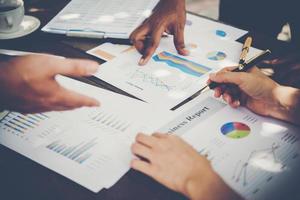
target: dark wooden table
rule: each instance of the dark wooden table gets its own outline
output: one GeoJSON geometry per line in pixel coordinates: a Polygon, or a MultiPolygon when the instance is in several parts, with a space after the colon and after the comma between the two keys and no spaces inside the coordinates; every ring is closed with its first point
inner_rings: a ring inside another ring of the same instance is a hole
{"type": "MultiPolygon", "coordinates": [[[[132,170],[127,173],[118,183],[108,190],[103,190],[97,194],[93,193],[79,185],[64,177],[0,145],[0,200],[14,200],[18,199],[31,200],[94,200],[98,199],[111,200],[169,200],[185,199],[183,196],[171,191],[147,177],[139,173],[132,170]]],[[[48,34],[38,31],[26,37],[18,39],[3,41],[0,40],[0,48],[4,48],[27,51],[51,53],[67,57],[92,59],[102,63],[103,61],[85,54],[85,51],[107,41],[115,43],[126,43],[129,41],[119,40],[104,40],[69,38],[63,36],[48,34]]],[[[68,0],[35,0],[25,1],[27,14],[38,17],[41,21],[43,26],[65,6],[68,0]]],[[[258,33],[250,33],[254,38],[254,46],[263,49],[270,48],[274,53],[274,57],[290,54],[297,51],[297,48],[289,44],[265,37],[258,33]]],[[[278,81],[287,85],[300,86],[299,67],[278,67],[274,69],[275,73],[273,77],[278,81]]],[[[124,92],[100,80],[93,78],[84,80],[92,84],[125,94],[124,92]]],[[[245,37],[238,39],[243,42],[245,37]]]]}

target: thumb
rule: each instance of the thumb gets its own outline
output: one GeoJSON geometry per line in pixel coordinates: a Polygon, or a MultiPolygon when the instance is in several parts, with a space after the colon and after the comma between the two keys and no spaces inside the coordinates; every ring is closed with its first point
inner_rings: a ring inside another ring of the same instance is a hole
{"type": "Polygon", "coordinates": [[[54,75],[61,74],[61,75],[77,77],[86,76],[90,76],[97,72],[99,65],[97,62],[87,60],[73,59],[60,59],[56,64],[55,66],[54,75]]]}

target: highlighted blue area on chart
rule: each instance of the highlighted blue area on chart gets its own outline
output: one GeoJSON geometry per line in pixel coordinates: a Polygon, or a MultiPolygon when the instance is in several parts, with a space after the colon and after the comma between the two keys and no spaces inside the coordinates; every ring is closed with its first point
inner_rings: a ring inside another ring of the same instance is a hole
{"type": "Polygon", "coordinates": [[[226,37],[227,35],[227,33],[225,31],[221,30],[216,30],[216,35],[220,37],[226,37]]]}
{"type": "Polygon", "coordinates": [[[157,62],[162,62],[166,63],[169,67],[172,67],[177,69],[185,73],[193,76],[200,77],[205,74],[212,70],[211,68],[205,66],[189,60],[180,57],[164,51],[158,54],[153,57],[153,60],[157,62]]]}

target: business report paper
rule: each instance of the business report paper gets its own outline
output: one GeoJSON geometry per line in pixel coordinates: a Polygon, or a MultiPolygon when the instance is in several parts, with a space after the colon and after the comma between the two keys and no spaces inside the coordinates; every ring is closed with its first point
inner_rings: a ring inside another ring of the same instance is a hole
{"type": "Polygon", "coordinates": [[[259,116],[251,112],[245,108],[233,109],[221,101],[214,98],[212,94],[206,94],[198,97],[184,107],[176,111],[178,115],[161,127],[160,132],[179,135],[196,149],[199,153],[207,158],[210,162],[215,170],[231,188],[240,194],[243,198],[251,200],[262,200],[266,199],[279,200],[284,199],[289,193],[296,194],[299,188],[300,180],[300,128],[281,121],[259,116]]]}
{"type": "Polygon", "coordinates": [[[155,131],[172,134],[177,134],[190,144],[202,155],[210,161],[214,169],[224,180],[229,185],[246,199],[279,199],[288,192],[294,192],[299,184],[300,152],[299,128],[289,124],[276,120],[259,116],[244,108],[233,109],[220,100],[215,99],[210,92],[194,99],[186,105],[173,112],[166,112],[139,101],[84,84],[68,78],[58,77],[58,82],[65,87],[101,100],[101,108],[83,108],[72,111],[43,113],[24,115],[13,112],[0,113],[0,140],[1,144],[29,158],[95,192],[113,185],[129,170],[129,163],[133,156],[130,151],[130,147],[137,132],[151,133],[155,131]]]}
{"type": "MultiPolygon", "coordinates": [[[[122,46],[124,52],[114,57],[116,50],[111,47],[112,53],[109,54],[112,59],[106,63],[102,64],[99,70],[94,76],[113,85],[145,101],[150,104],[167,109],[171,109],[194,94],[205,85],[210,73],[218,71],[224,67],[237,65],[242,47],[242,44],[232,41],[214,40],[208,41],[205,39],[194,39],[191,41],[187,39],[186,44],[191,47],[189,56],[182,56],[178,54],[173,44],[173,38],[163,38],[160,45],[146,66],[139,66],[138,62],[141,56],[134,48],[129,47],[126,49],[122,46]]],[[[249,53],[249,59],[261,51],[252,47],[249,53]]],[[[95,54],[103,54],[103,50],[97,48],[91,51],[95,54]]],[[[105,45],[105,49],[109,49],[109,45],[105,45]]]]}
{"type": "MultiPolygon", "coordinates": [[[[1,113],[0,118],[0,143],[5,146],[29,158],[95,192],[99,191],[103,188],[108,188],[117,182],[130,168],[130,162],[132,158],[130,147],[134,140],[138,132],[152,133],[157,127],[157,123],[161,124],[161,119],[156,116],[158,111],[142,102],[104,90],[64,77],[58,77],[58,82],[65,87],[95,98],[101,102],[101,107],[97,108],[82,108],[71,111],[42,113],[25,115],[14,112],[9,112],[1,113]]],[[[167,112],[164,118],[168,118],[167,112]]],[[[160,116],[164,115],[161,111],[160,116]]]]}

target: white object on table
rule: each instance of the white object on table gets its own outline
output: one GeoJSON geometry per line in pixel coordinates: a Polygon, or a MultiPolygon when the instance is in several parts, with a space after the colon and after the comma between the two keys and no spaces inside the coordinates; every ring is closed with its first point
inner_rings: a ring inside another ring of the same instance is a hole
{"type": "Polygon", "coordinates": [[[74,37],[101,38],[118,38],[127,39],[133,30],[145,20],[151,13],[153,9],[157,4],[159,0],[108,0],[110,1],[102,0],[73,0],[56,16],[42,29],[42,31],[59,34],[66,34],[67,36],[74,37]]]}

